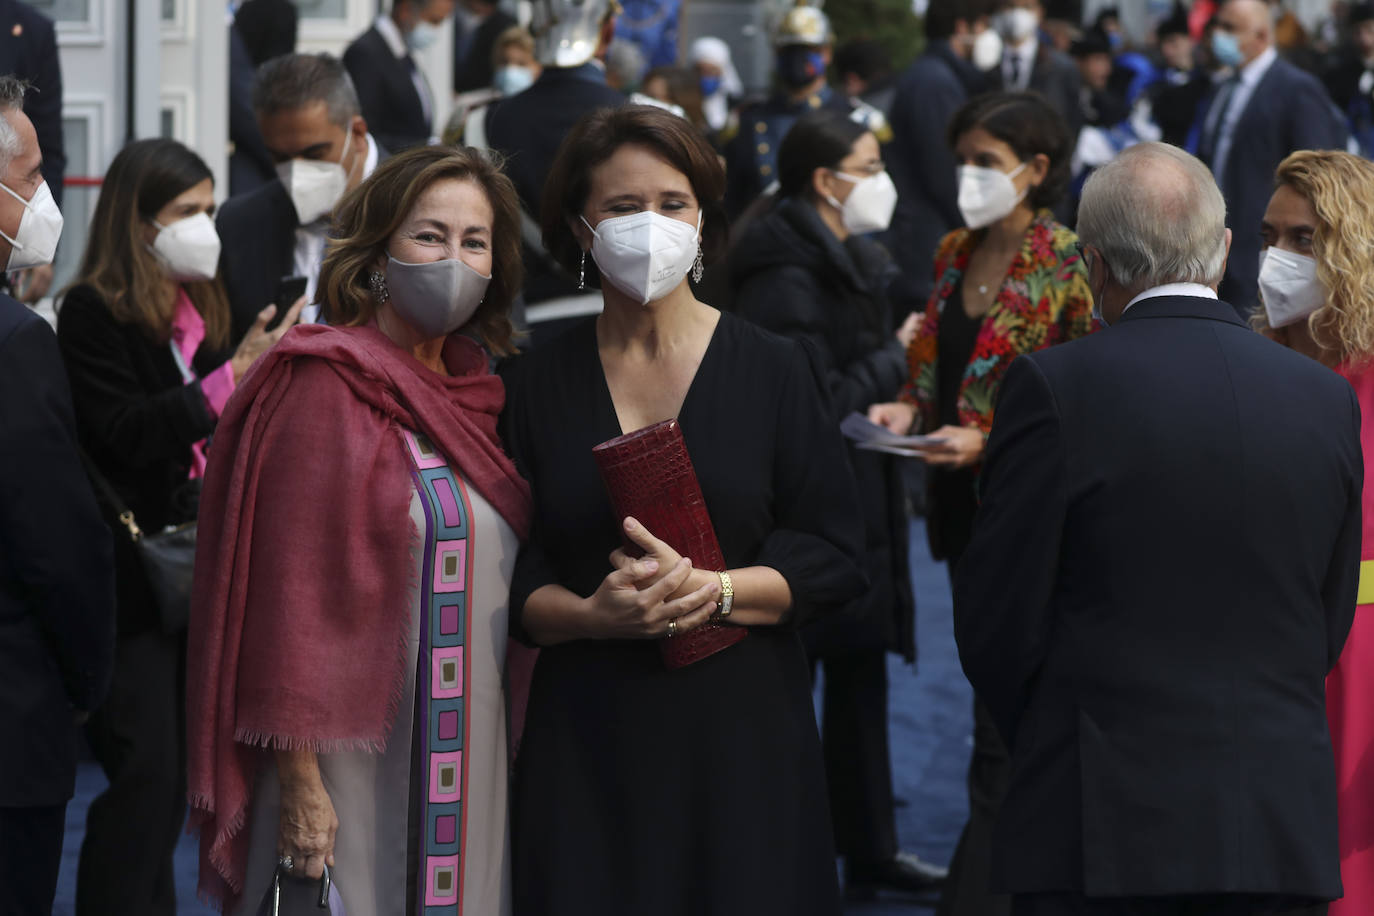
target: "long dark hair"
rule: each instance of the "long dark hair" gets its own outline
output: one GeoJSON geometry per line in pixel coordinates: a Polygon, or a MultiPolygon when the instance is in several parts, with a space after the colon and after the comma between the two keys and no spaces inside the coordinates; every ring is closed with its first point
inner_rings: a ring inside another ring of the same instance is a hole
{"type": "Polygon", "coordinates": [[[867,126],[853,120],[842,112],[831,110],[815,110],[800,117],[785,136],[778,150],[778,176],[781,196],[810,196],[812,177],[817,168],[833,169],[852,152],[854,143],[870,130],[867,126]]]}
{"type": "MultiPolygon", "coordinates": [[[[202,158],[181,143],[168,139],[148,139],[131,142],[119,152],[107,170],[95,209],[78,278],[74,284],[89,284],[101,295],[118,321],[137,325],[155,342],[169,341],[176,298],[167,292],[165,269],[143,240],[145,227],[168,202],[213,175],[202,158]]],[[[216,348],[227,346],[231,320],[229,303],[219,276],[212,280],[184,282],[182,286],[204,320],[207,343],[216,348]]]]}

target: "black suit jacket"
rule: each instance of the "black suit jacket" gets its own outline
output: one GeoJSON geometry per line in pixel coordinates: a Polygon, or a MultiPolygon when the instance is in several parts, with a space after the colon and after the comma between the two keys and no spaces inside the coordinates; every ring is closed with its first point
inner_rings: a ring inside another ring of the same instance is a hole
{"type": "MultiPolygon", "coordinates": [[[[1244,315],[1258,305],[1257,283],[1261,220],[1273,191],[1274,174],[1280,162],[1293,151],[1305,149],[1345,149],[1347,137],[1344,121],[1317,78],[1280,58],[1275,60],[1253,91],[1235,127],[1220,185],[1227,205],[1227,225],[1233,229],[1233,240],[1221,294],[1244,315]]],[[[1217,163],[1208,162],[1215,172],[1217,163]]]]}
{"type": "Polygon", "coordinates": [[[18,0],[0,0],[0,75],[13,75],[31,84],[24,101],[24,111],[33,123],[42,155],[42,173],[59,207],[63,198],[66,159],[62,127],[62,79],[53,22],[30,6],[18,0]]]}
{"type": "MultiPolygon", "coordinates": [[[[237,20],[229,30],[229,136],[234,148],[229,162],[230,195],[236,195],[250,192],[273,180],[276,174],[273,160],[263,141],[251,103],[251,90],[256,73],[237,20]]],[[[257,6],[263,0],[253,0],[246,6],[257,6]]]]}
{"type": "Polygon", "coordinates": [[[227,199],[219,209],[216,218],[216,227],[221,240],[220,275],[225,285],[233,315],[232,341],[241,340],[262,309],[275,301],[282,279],[294,274],[295,231],[299,226],[297,214],[286,189],[279,179],[275,178],[253,191],[227,199]]]}
{"type": "Polygon", "coordinates": [[[103,700],[112,670],[115,614],[111,535],[100,516],[78,454],[71,398],[56,339],[44,320],[12,298],[0,294],[0,735],[0,808],[62,804],[70,798],[74,789],[76,745],[73,710],[91,710],[103,700]]]}
{"type": "MultiPolygon", "coordinates": [[[[79,440],[91,460],[132,512],[143,531],[154,531],[195,519],[195,506],[186,500],[192,445],[210,435],[215,425],[199,382],[185,385],[167,344],[154,342],[139,327],[116,320],[102,296],[88,285],[78,285],[66,292],[59,312],[58,339],[71,387],[79,440]]],[[[130,636],[159,625],[154,599],[137,555],[110,505],[101,506],[114,535],[119,635],[130,636]]],[[[223,364],[232,354],[202,343],[192,363],[201,378],[223,364]]]]}
{"type": "MultiPolygon", "coordinates": [[[[1069,128],[1071,139],[1076,137],[1083,124],[1083,118],[1080,101],[1081,75],[1074,60],[1042,40],[1038,45],[1028,88],[1043,95],[1053,108],[1061,114],[1069,128]]],[[[1004,88],[1000,65],[993,76],[998,88],[1004,88]]]]}
{"type": "MultiPolygon", "coordinates": [[[[489,146],[507,156],[505,171],[514,184],[526,211],[538,222],[543,189],[558,149],[564,138],[581,117],[599,108],[619,106],[626,100],[621,93],[605,84],[603,76],[592,80],[591,64],[578,68],[547,68],[530,88],[512,97],[495,102],[488,116],[486,126],[489,146]]],[[[545,258],[527,252],[525,294],[528,301],[536,302],[560,295],[577,294],[576,281],[560,270],[554,270],[545,258]]]]}
{"type": "Polygon", "coordinates": [[[374,25],[348,46],[342,58],[354,84],[369,131],[381,145],[395,152],[427,143],[433,129],[424,112],[423,102],[413,80],[408,58],[397,58],[374,25]]]}
{"type": "Polygon", "coordinates": [[[1357,398],[1340,375],[1247,329],[1225,302],[1190,297],[1143,300],[1102,333],[1019,358],[1003,382],[981,481],[983,502],[955,584],[955,629],[963,668],[1009,744],[1012,774],[994,838],[993,887],[1013,892],[1064,891],[1106,896],[1245,893],[1328,899],[1341,896],[1333,757],[1326,719],[1324,677],[1337,660],[1353,618],[1360,556],[1362,469],[1357,398]]]}
{"type": "Polygon", "coordinates": [[[902,320],[909,311],[924,309],[932,289],[934,257],[940,241],[949,231],[964,225],[957,203],[956,162],[946,140],[946,131],[953,114],[985,85],[985,77],[951,51],[947,40],[934,43],[900,77],[889,116],[893,135],[885,160],[899,195],[892,222],[891,237],[893,251],[903,252],[901,275],[889,292],[896,306],[894,320],[902,320]]]}

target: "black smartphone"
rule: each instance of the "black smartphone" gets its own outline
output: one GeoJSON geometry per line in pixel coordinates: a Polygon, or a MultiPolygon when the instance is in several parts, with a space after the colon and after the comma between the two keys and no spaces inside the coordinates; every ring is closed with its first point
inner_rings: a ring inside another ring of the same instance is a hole
{"type": "Polygon", "coordinates": [[[279,316],[284,314],[305,293],[307,285],[307,278],[303,276],[291,276],[282,278],[274,302],[277,308],[279,316]]]}

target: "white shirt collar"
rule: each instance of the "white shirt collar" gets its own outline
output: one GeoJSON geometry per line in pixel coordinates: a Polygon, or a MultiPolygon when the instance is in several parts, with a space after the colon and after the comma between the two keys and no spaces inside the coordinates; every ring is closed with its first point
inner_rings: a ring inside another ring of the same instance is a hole
{"type": "Polygon", "coordinates": [[[1122,315],[1140,301],[1151,298],[1164,297],[1189,297],[1208,298],[1214,300],[1218,299],[1217,293],[1209,287],[1195,283],[1184,282],[1161,285],[1147,290],[1134,297],[1123,309],[1122,315]]]}
{"type": "Polygon", "coordinates": [[[388,15],[382,14],[374,21],[374,26],[387,44],[391,51],[398,59],[407,57],[409,53],[404,37],[393,19],[388,15]]]}
{"type": "Polygon", "coordinates": [[[1239,74],[1239,81],[1252,89],[1261,80],[1278,57],[1277,49],[1271,46],[1253,60],[1241,67],[1239,74]]]}

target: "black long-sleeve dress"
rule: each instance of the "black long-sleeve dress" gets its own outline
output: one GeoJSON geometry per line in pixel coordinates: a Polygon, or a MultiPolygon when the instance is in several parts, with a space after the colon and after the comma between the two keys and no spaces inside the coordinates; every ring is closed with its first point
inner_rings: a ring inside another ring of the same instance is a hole
{"type": "MultiPolygon", "coordinates": [[[[513,878],[516,916],[543,914],[750,914],[835,914],[839,908],[826,790],[805,658],[795,626],[859,593],[865,584],[858,562],[863,537],[852,478],[813,367],[802,346],[723,314],[678,416],[728,566],[770,565],[787,579],[795,604],[782,626],[752,629],[745,641],[678,671],[666,669],[654,641],[583,640],[544,649],[537,665],[512,792],[513,878]]],[[[621,433],[599,359],[594,320],[530,355],[512,373],[504,435],[517,463],[533,484],[536,503],[533,535],[518,560],[510,602],[514,627],[531,592],[553,582],[589,597],[609,572],[608,554],[619,544],[618,527],[592,457],[591,447],[621,433]]]]}

